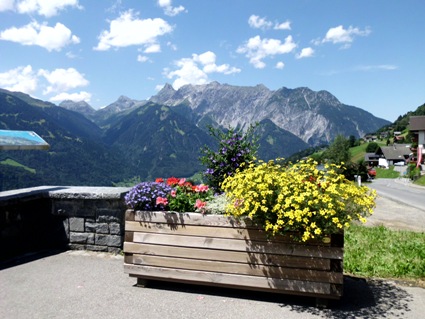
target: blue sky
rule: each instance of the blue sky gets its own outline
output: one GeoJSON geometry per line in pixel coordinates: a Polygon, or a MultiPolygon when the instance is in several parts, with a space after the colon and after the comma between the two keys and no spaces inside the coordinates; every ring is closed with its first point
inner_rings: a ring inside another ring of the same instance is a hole
{"type": "Polygon", "coordinates": [[[116,101],[121,94],[137,100],[149,99],[166,83],[172,84],[176,89],[186,84],[203,84],[213,81],[241,86],[252,86],[263,84],[270,89],[308,87],[315,91],[326,90],[336,96],[342,103],[359,107],[379,117],[392,121],[425,103],[425,1],[421,0],[346,0],[313,1],[309,0],[127,0],[0,0],[0,88],[24,92],[37,98],[59,104],[63,99],[84,100],[97,109],[116,101]]]}

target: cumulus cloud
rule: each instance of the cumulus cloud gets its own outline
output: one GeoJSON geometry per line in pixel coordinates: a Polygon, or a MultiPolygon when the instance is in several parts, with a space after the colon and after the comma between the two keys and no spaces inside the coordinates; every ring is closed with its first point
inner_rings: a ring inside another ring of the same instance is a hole
{"type": "Polygon", "coordinates": [[[297,60],[298,59],[311,57],[313,56],[315,51],[310,47],[306,47],[308,48],[303,48],[300,53],[296,55],[297,60]]]}
{"type": "Polygon", "coordinates": [[[161,52],[161,46],[158,44],[157,43],[149,45],[145,48],[144,53],[157,53],[161,52]]]}
{"type": "Polygon", "coordinates": [[[200,54],[193,54],[191,58],[184,58],[175,62],[176,70],[171,71],[167,69],[164,72],[167,78],[171,79],[176,78],[173,83],[173,87],[177,89],[186,84],[205,84],[209,82],[208,74],[215,73],[219,73],[227,75],[240,72],[241,70],[226,64],[216,65],[216,53],[209,51],[200,54]]]}
{"type": "Polygon", "coordinates": [[[250,27],[258,29],[264,29],[262,30],[268,29],[272,27],[273,23],[269,21],[265,18],[260,18],[259,16],[255,15],[251,15],[248,20],[248,23],[250,27]]]}
{"type": "Polygon", "coordinates": [[[355,36],[368,36],[371,32],[369,28],[365,28],[364,30],[358,29],[360,28],[349,26],[347,30],[341,25],[329,29],[326,34],[324,38],[321,40],[316,41],[316,44],[330,42],[334,44],[343,44],[342,48],[349,48],[354,40],[355,36]]]}
{"type": "Polygon", "coordinates": [[[88,85],[89,81],[85,79],[83,74],[79,73],[76,69],[72,68],[66,69],[56,69],[51,72],[43,69],[38,70],[38,75],[43,77],[47,80],[50,85],[42,93],[46,95],[48,94],[57,92],[61,93],[80,87],[88,85]]]}
{"type": "Polygon", "coordinates": [[[78,93],[69,93],[63,92],[48,99],[52,102],[61,102],[67,100],[71,100],[77,102],[81,101],[90,102],[91,98],[91,94],[85,91],[81,91],[78,93]]]}
{"type": "Polygon", "coordinates": [[[284,62],[280,61],[278,63],[277,61],[275,68],[278,69],[283,69],[285,65],[284,62]]]}
{"type": "Polygon", "coordinates": [[[10,41],[19,43],[23,45],[37,45],[46,49],[49,51],[61,51],[62,48],[70,44],[76,44],[80,42],[80,39],[76,36],[72,34],[71,30],[61,23],[57,23],[53,28],[45,24],[40,24],[35,21],[20,28],[13,27],[0,32],[0,40],[10,41]]]}
{"type": "Polygon", "coordinates": [[[158,0],[158,2],[157,2],[160,7],[163,8],[165,14],[169,16],[175,16],[185,11],[185,8],[183,6],[173,7],[172,5],[172,1],[170,0],[158,0]]]}
{"type": "Polygon", "coordinates": [[[291,23],[290,21],[286,21],[282,23],[276,23],[274,27],[274,29],[279,30],[291,30],[291,23]]]}
{"type": "Polygon", "coordinates": [[[109,31],[103,30],[99,37],[99,44],[93,49],[102,51],[107,50],[113,47],[124,47],[134,45],[145,45],[150,46],[156,44],[159,37],[168,33],[172,32],[173,28],[164,20],[160,18],[150,19],[138,19],[136,13],[135,15],[131,9],[121,14],[117,19],[110,21],[109,31]]]}
{"type": "Polygon", "coordinates": [[[30,64],[26,66],[21,66],[3,73],[0,73],[0,87],[1,87],[7,90],[23,92],[28,94],[32,94],[36,91],[38,82],[37,79],[37,75],[32,68],[30,64]]]}
{"type": "Polygon", "coordinates": [[[297,46],[293,41],[292,35],[287,37],[283,43],[278,39],[262,39],[258,35],[254,37],[249,39],[245,44],[241,46],[237,49],[237,53],[245,54],[246,57],[249,58],[250,63],[256,68],[261,69],[267,65],[263,61],[265,58],[288,53],[292,52],[297,46]]]}
{"type": "Polygon", "coordinates": [[[24,14],[31,14],[35,13],[47,17],[51,17],[57,15],[61,11],[69,7],[77,8],[82,10],[82,6],[80,6],[78,0],[16,0],[18,1],[10,0],[0,0],[0,11],[13,10],[19,13],[24,14]]]}
{"type": "Polygon", "coordinates": [[[272,22],[268,20],[264,17],[262,18],[257,15],[251,15],[248,20],[248,23],[250,27],[257,29],[267,30],[272,28],[276,30],[291,30],[290,21],[287,21],[282,23],[276,22],[273,28],[273,22],[272,22]]]}

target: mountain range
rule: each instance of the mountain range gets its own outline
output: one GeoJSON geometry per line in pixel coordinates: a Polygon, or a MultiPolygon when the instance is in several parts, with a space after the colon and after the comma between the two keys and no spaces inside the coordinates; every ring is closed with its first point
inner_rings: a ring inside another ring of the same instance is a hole
{"type": "Polygon", "coordinates": [[[96,110],[85,102],[65,101],[58,105],[33,98],[26,94],[0,89],[0,129],[35,131],[51,145],[50,151],[9,151],[0,153],[3,189],[9,189],[39,185],[112,185],[128,179],[152,180],[157,177],[190,176],[203,169],[199,160],[201,146],[206,145],[214,149],[216,142],[208,133],[208,125],[224,129],[234,127],[245,131],[250,125],[258,123],[256,131],[259,138],[259,158],[266,160],[278,157],[286,157],[311,147],[329,143],[338,135],[361,137],[369,132],[374,132],[389,122],[357,107],[343,104],[328,91],[313,91],[308,88],[270,90],[263,85],[251,87],[234,86],[213,82],[205,85],[186,85],[177,90],[168,84],[156,95],[147,100],[136,100],[123,96],[104,108],[96,110]]]}

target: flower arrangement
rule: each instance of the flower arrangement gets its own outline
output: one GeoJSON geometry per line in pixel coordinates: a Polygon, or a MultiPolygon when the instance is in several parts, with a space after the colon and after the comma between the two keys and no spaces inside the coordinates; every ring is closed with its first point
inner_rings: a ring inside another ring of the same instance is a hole
{"type": "Polygon", "coordinates": [[[210,126],[209,129],[210,135],[218,141],[218,147],[215,151],[205,146],[201,151],[203,155],[200,159],[201,161],[207,168],[203,175],[207,181],[208,186],[209,185],[218,193],[222,192],[221,184],[226,177],[234,174],[237,169],[240,170],[243,165],[255,160],[255,155],[258,148],[257,140],[254,136],[254,130],[258,124],[249,126],[246,132],[241,132],[231,128],[224,132],[221,131],[210,126]]]}
{"type": "Polygon", "coordinates": [[[125,196],[125,202],[128,207],[137,210],[162,211],[193,212],[197,211],[205,213],[206,209],[206,204],[208,200],[213,198],[213,194],[209,187],[203,184],[195,185],[184,178],[179,178],[171,177],[165,180],[159,177],[155,182],[142,182],[133,187],[125,196]]]}
{"type": "Polygon", "coordinates": [[[225,193],[229,203],[226,208],[226,212],[236,217],[247,216],[273,234],[283,234],[287,232],[296,232],[300,234],[299,240],[306,241],[313,238],[321,238],[349,227],[351,221],[366,221],[365,217],[372,213],[376,192],[364,186],[359,187],[340,174],[341,165],[326,164],[323,169],[318,169],[318,163],[311,159],[300,161],[294,164],[283,165],[283,159],[273,161],[248,164],[243,170],[237,171],[235,175],[227,177],[223,182],[221,186],[225,193]]]}

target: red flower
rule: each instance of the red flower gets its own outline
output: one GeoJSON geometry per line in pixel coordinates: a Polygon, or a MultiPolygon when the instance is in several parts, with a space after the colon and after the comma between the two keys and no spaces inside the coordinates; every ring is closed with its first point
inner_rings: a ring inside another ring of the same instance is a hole
{"type": "Polygon", "coordinates": [[[199,209],[200,209],[206,206],[206,202],[204,202],[199,199],[197,199],[195,204],[194,206],[199,209]]]}
{"type": "Polygon", "coordinates": [[[167,206],[168,202],[167,198],[157,197],[156,200],[156,205],[161,205],[161,204],[165,206],[166,204],[167,206]]]}
{"type": "Polygon", "coordinates": [[[163,183],[164,182],[163,178],[156,178],[155,182],[159,183],[163,183]]]}
{"type": "Polygon", "coordinates": [[[174,177],[169,177],[171,178],[168,178],[166,183],[171,186],[174,186],[179,184],[179,179],[174,177]]]}

